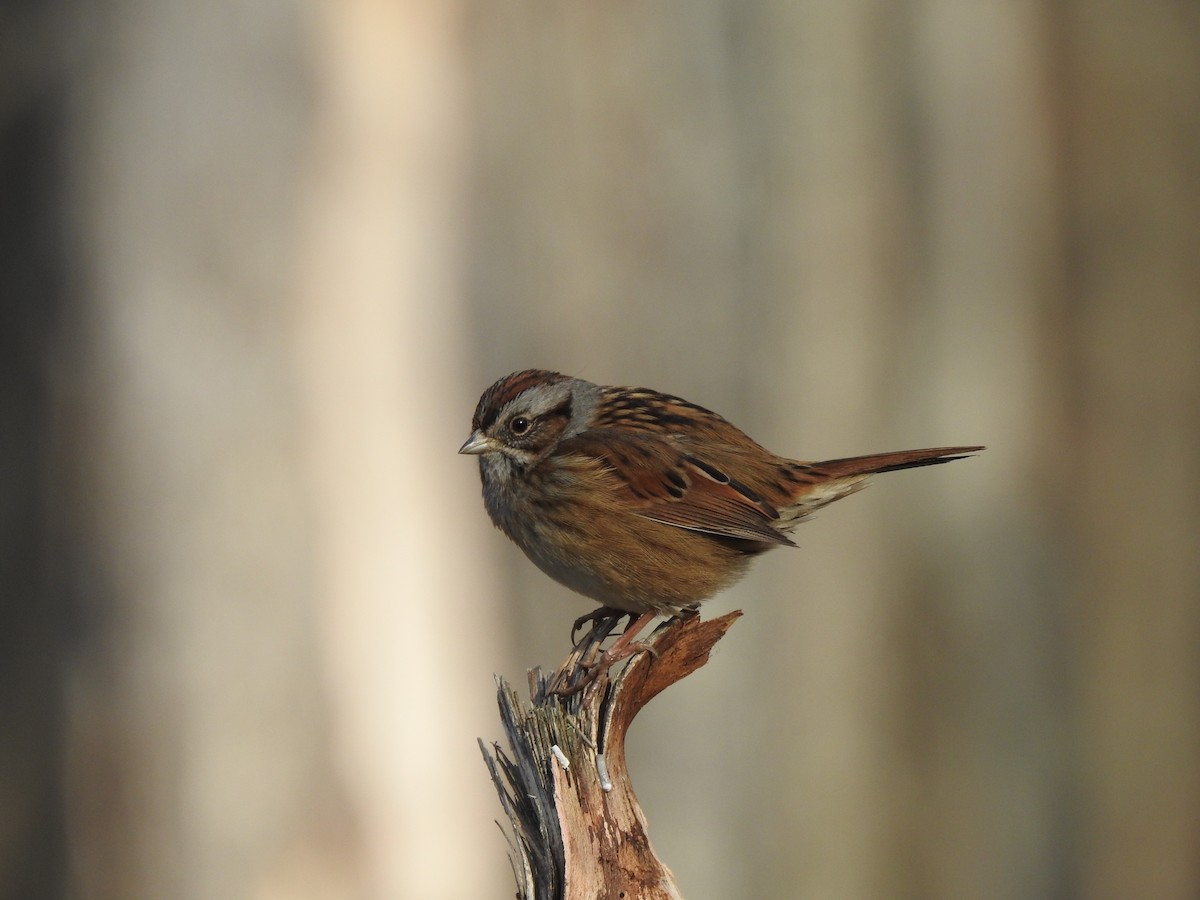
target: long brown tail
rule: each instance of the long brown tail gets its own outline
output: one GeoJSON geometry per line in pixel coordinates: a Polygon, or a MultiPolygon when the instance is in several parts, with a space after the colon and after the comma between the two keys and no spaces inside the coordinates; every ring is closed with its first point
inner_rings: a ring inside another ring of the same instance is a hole
{"type": "Polygon", "coordinates": [[[815,474],[829,478],[838,478],[859,475],[869,475],[909,468],[940,464],[960,459],[986,448],[979,446],[933,448],[891,452],[815,462],[806,465],[815,474]]]}
{"type": "Polygon", "coordinates": [[[909,468],[940,464],[963,458],[984,448],[980,446],[964,446],[900,451],[807,463],[792,463],[792,480],[796,486],[790,502],[781,506],[779,519],[776,526],[781,532],[790,532],[795,525],[822,507],[865,487],[871,475],[909,468]]]}

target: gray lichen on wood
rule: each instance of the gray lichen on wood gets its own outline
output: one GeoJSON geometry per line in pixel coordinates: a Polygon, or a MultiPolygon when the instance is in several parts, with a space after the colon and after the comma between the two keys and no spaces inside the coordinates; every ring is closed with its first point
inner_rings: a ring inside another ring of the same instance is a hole
{"type": "Polygon", "coordinates": [[[520,900],[575,900],[602,896],[630,900],[677,900],[681,897],[670,870],[656,857],[648,839],[646,822],[634,794],[625,761],[625,735],[634,717],[652,697],[707,663],[710,650],[742,613],[736,611],[706,622],[694,614],[674,618],[660,625],[646,642],[654,650],[635,656],[611,678],[606,672],[581,690],[564,697],[552,692],[555,687],[580,684],[615,623],[612,619],[598,621],[549,679],[538,668],[530,671],[530,701],[523,701],[504,679],[498,679],[498,706],[509,749],[479,743],[510,825],[510,855],[520,900]]]}

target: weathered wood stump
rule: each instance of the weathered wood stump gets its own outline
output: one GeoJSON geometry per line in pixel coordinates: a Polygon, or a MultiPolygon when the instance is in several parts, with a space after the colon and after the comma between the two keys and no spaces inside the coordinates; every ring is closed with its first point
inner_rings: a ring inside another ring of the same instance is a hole
{"type": "Polygon", "coordinates": [[[625,735],[634,717],[655,695],[705,664],[713,647],[741,614],[739,610],[706,622],[694,613],[673,618],[659,626],[646,642],[654,651],[638,654],[613,675],[605,673],[576,693],[561,697],[554,690],[578,686],[587,678],[587,665],[599,656],[601,644],[617,624],[613,618],[597,622],[549,679],[538,668],[529,672],[530,701],[522,701],[505,679],[498,679],[498,701],[509,750],[479,742],[512,829],[510,854],[521,900],[594,900],[599,897],[629,900],[678,900],[681,896],[670,871],[654,854],[625,763],[625,735]]]}

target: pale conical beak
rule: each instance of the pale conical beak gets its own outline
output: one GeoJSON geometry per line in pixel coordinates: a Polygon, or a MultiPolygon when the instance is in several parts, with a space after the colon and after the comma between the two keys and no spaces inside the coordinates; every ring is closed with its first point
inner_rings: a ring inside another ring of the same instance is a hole
{"type": "Polygon", "coordinates": [[[498,442],[493,438],[484,435],[474,431],[458,451],[459,454],[476,455],[484,454],[498,449],[498,442]]]}

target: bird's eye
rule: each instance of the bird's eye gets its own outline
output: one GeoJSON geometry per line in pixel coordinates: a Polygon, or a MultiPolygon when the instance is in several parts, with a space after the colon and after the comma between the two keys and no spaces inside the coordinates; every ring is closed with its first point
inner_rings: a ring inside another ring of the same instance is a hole
{"type": "Polygon", "coordinates": [[[531,424],[529,419],[523,416],[516,416],[509,423],[509,430],[516,435],[520,435],[526,433],[529,429],[531,424]]]}

